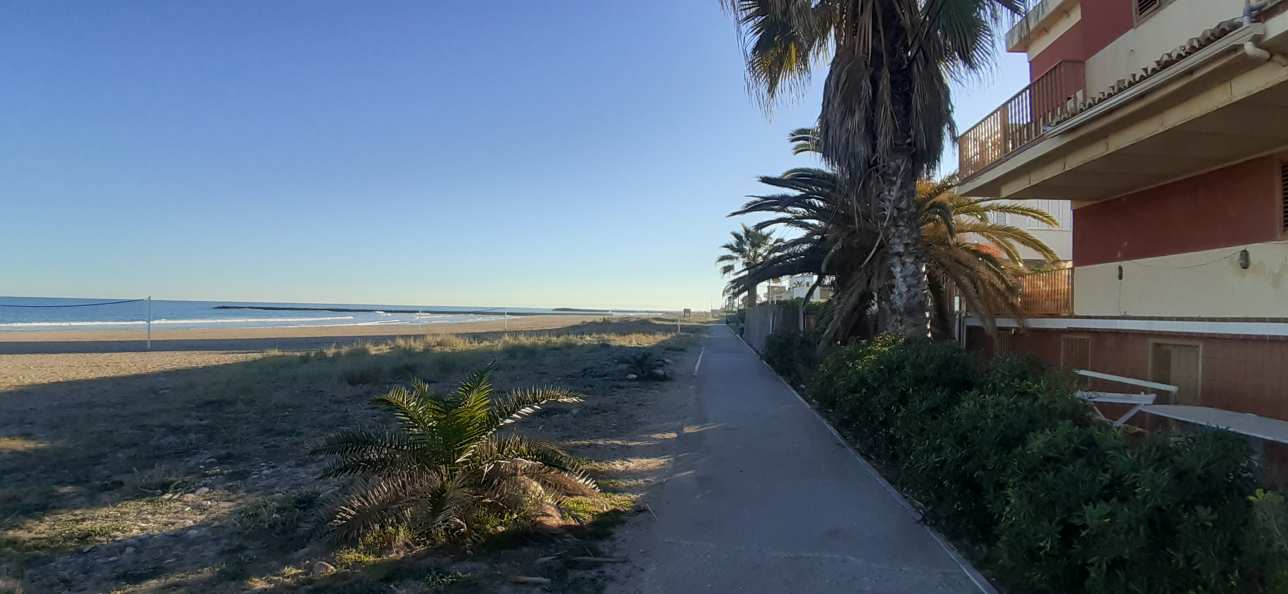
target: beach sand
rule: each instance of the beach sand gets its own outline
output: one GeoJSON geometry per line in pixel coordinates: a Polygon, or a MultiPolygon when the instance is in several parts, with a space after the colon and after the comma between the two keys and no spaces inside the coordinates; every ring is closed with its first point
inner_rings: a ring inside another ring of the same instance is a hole
{"type": "MultiPolygon", "coordinates": [[[[348,581],[390,590],[386,568],[398,563],[409,591],[420,591],[432,570],[473,575],[469,592],[512,592],[508,580],[567,548],[555,539],[493,554],[481,554],[458,566],[450,555],[373,560],[369,578],[363,561],[346,566],[330,541],[317,536],[326,517],[325,497],[338,483],[317,478],[326,461],[308,453],[318,440],[338,430],[389,422],[368,404],[372,397],[413,375],[448,390],[471,371],[490,363],[499,389],[554,384],[587,395],[582,406],[545,408],[522,425],[528,436],[555,441],[589,460],[588,471],[617,497],[641,493],[668,473],[669,448],[691,393],[689,370],[695,364],[700,326],[686,325],[681,336],[667,320],[551,316],[512,320],[509,334],[495,323],[437,324],[431,327],[292,329],[283,337],[280,330],[167,331],[152,352],[112,352],[110,348],[134,349],[140,342],[106,334],[62,335],[2,344],[35,352],[0,355],[0,518],[0,593],[25,582],[28,591],[198,591],[218,594],[256,590],[358,591],[348,581]],[[673,382],[630,381],[628,359],[646,348],[673,361],[673,382]],[[306,349],[309,340],[324,349],[306,356],[268,351],[275,341],[306,349]],[[307,570],[321,560],[338,567],[330,588],[307,570]],[[278,510],[284,501],[290,504],[281,526],[256,510],[278,510]],[[380,344],[382,336],[428,334],[438,335],[380,344]],[[345,343],[376,343],[332,350],[326,346],[345,343]]],[[[561,592],[601,592],[598,576],[562,571],[552,589],[561,592]]]]}
{"type": "MultiPolygon", "coordinates": [[[[418,335],[437,334],[466,334],[553,330],[604,319],[596,315],[537,315],[498,320],[469,322],[395,325],[273,328],[152,329],[152,351],[261,351],[270,349],[301,350],[418,335]]],[[[24,332],[0,333],[0,354],[76,353],[93,352],[136,352],[146,350],[146,337],[143,331],[133,330],[24,332]]]]}

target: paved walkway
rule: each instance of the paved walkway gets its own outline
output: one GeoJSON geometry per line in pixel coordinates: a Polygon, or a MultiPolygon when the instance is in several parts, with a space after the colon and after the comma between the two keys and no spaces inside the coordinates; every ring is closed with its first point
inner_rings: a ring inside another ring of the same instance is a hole
{"type": "Polygon", "coordinates": [[[696,376],[691,416],[678,440],[673,475],[647,499],[657,518],[623,543],[638,568],[627,578],[610,586],[610,591],[641,593],[744,592],[927,594],[937,593],[976,594],[984,591],[860,459],[856,458],[759,358],[725,326],[716,326],[706,338],[696,376]]]}

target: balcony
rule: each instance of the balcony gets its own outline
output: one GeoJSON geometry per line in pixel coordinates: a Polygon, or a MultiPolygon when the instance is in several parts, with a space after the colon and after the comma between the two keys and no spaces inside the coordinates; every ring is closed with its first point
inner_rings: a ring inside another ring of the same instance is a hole
{"type": "Polygon", "coordinates": [[[1048,128],[1060,119],[1082,99],[1085,93],[1085,65],[1079,61],[1062,61],[1018,93],[972,128],[958,137],[959,175],[966,180],[1041,138],[1048,128]]]}
{"type": "Polygon", "coordinates": [[[1067,316],[1073,314],[1073,268],[1063,268],[1020,276],[1020,303],[1022,310],[1027,316],[1036,317],[1067,316]]]}
{"type": "Polygon", "coordinates": [[[1011,52],[1024,52],[1028,50],[1035,33],[1040,33],[1048,30],[1053,26],[1053,22],[1068,15],[1078,4],[1078,0],[1019,0],[1018,2],[1023,9],[1020,14],[1006,13],[1004,23],[1007,28],[1006,39],[1007,50],[1011,52]]]}

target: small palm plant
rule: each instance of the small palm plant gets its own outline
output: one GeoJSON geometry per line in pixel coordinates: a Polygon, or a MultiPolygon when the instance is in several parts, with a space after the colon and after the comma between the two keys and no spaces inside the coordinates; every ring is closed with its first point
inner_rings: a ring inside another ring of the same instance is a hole
{"type": "Polygon", "coordinates": [[[452,395],[437,394],[418,379],[409,388],[398,386],[372,403],[393,412],[397,429],[385,432],[358,430],[334,434],[314,452],[336,458],[323,477],[358,477],[350,493],[339,503],[331,525],[341,537],[356,539],[371,536],[397,534],[415,544],[473,543],[503,522],[533,521],[569,496],[590,495],[598,491],[596,485],[580,468],[576,460],[553,445],[514,434],[498,435],[498,430],[529,415],[547,403],[578,403],[581,397],[561,388],[538,388],[514,391],[504,396],[494,396],[488,368],[471,374],[452,395]]]}

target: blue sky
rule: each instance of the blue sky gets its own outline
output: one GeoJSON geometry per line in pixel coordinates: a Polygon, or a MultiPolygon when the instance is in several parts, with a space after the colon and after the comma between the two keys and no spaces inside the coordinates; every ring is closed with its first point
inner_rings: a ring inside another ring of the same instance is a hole
{"type": "MultiPolygon", "coordinates": [[[[179,2],[77,3],[44,0],[5,3],[0,38],[0,295],[99,296],[414,304],[702,308],[717,304],[722,283],[713,262],[735,221],[724,216],[758,188],[754,177],[796,166],[783,137],[792,128],[812,123],[819,104],[818,88],[767,118],[746,95],[736,31],[716,0],[493,2],[179,2]]],[[[957,89],[957,120],[968,127],[1025,84],[1024,57],[1004,54],[994,74],[957,89]]]]}

